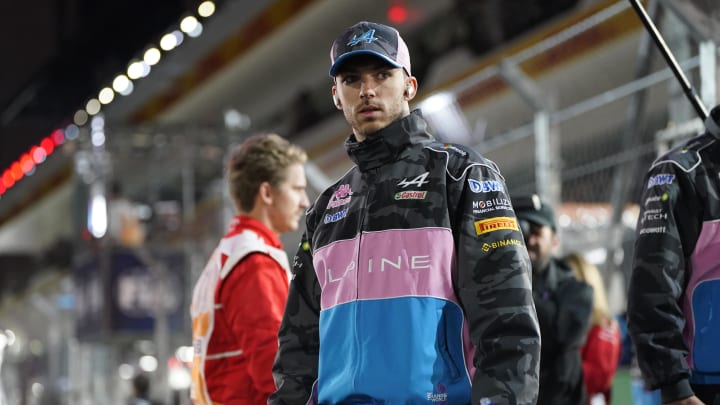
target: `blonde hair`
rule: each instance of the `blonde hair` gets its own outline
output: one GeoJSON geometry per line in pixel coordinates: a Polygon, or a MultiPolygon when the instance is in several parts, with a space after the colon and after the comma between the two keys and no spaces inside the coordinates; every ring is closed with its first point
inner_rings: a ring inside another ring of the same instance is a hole
{"type": "Polygon", "coordinates": [[[605,287],[599,269],[581,255],[576,253],[572,253],[565,256],[563,259],[572,270],[576,278],[589,284],[593,289],[593,308],[591,324],[604,327],[609,323],[614,322],[614,318],[610,314],[605,287]]]}
{"type": "Polygon", "coordinates": [[[256,195],[262,183],[267,182],[273,187],[277,187],[285,181],[286,169],[295,164],[302,164],[308,159],[305,151],[297,145],[292,144],[277,134],[262,134],[253,136],[231,150],[227,164],[228,178],[228,183],[230,195],[238,209],[248,212],[253,209],[256,195]]]}

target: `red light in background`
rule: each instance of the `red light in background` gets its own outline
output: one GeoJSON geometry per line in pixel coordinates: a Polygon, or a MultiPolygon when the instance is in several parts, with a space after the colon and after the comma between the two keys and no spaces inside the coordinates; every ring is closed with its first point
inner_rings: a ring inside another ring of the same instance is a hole
{"type": "Polygon", "coordinates": [[[60,129],[56,129],[56,130],[52,132],[51,136],[53,141],[55,145],[61,145],[63,144],[65,140],[65,136],[64,131],[60,129]]]}
{"type": "Polygon", "coordinates": [[[390,22],[395,24],[399,24],[404,23],[407,19],[408,15],[407,10],[405,6],[401,4],[397,4],[390,7],[387,12],[387,16],[390,22]]]}
{"type": "Polygon", "coordinates": [[[32,158],[29,153],[26,153],[21,156],[20,160],[20,164],[23,171],[26,175],[32,172],[35,166],[35,164],[32,158]]]}
{"type": "Polygon", "coordinates": [[[47,154],[43,147],[33,146],[30,151],[30,155],[32,158],[35,164],[39,164],[45,161],[47,154]]]}
{"type": "Polygon", "coordinates": [[[15,181],[22,179],[24,175],[20,162],[16,161],[11,166],[10,171],[12,176],[15,181]]]}
{"type": "Polygon", "coordinates": [[[14,185],[15,181],[9,168],[3,174],[2,178],[2,182],[5,187],[8,188],[12,187],[14,185]]]}
{"type": "Polygon", "coordinates": [[[40,146],[45,150],[46,154],[46,155],[50,155],[53,151],[55,145],[51,137],[45,137],[41,142],[40,146]]]}
{"type": "Polygon", "coordinates": [[[4,193],[6,190],[6,188],[3,182],[1,180],[0,182],[0,195],[4,194],[4,193]]]}

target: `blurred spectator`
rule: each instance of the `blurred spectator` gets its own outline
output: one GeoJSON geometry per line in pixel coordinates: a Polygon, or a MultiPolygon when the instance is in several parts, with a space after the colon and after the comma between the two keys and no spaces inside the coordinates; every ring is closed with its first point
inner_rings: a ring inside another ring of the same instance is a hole
{"type": "Polygon", "coordinates": [[[306,152],[277,135],[256,135],[232,150],[227,167],[229,191],[238,214],[233,219],[228,231],[213,253],[194,288],[191,308],[194,355],[192,369],[192,399],[197,404],[256,405],[266,403],[268,397],[275,389],[271,370],[278,346],[278,331],[287,299],[289,262],[278,235],[296,230],[300,219],[309,205],[303,164],[306,160],[306,152]]]}
{"type": "Polygon", "coordinates": [[[598,268],[589,262],[582,256],[575,253],[567,254],[563,259],[573,271],[577,279],[590,285],[593,289],[593,310],[591,318],[591,325],[584,345],[581,350],[584,382],[591,405],[597,405],[610,404],[612,382],[618,366],[622,341],[620,328],[616,320],[609,312],[604,283],[598,268]]]}
{"type": "Polygon", "coordinates": [[[145,237],[143,227],[135,209],[134,205],[124,194],[121,184],[117,181],[111,182],[111,189],[108,198],[108,235],[113,242],[126,247],[139,247],[143,242],[145,237]]]}
{"type": "Polygon", "coordinates": [[[584,343],[590,322],[593,305],[593,292],[591,286],[583,282],[576,280],[566,263],[554,257],[554,253],[559,245],[554,210],[536,194],[528,196],[520,196],[512,199],[512,204],[515,210],[532,264],[533,278],[532,282],[534,299],[542,336],[540,371],[540,385],[538,405],[577,404],[588,403],[584,383],[580,348],[584,343]]]}
{"type": "Polygon", "coordinates": [[[159,402],[150,400],[150,381],[147,375],[141,373],[134,376],[132,380],[132,386],[133,390],[132,397],[128,400],[128,405],[159,405],[159,402]]]}

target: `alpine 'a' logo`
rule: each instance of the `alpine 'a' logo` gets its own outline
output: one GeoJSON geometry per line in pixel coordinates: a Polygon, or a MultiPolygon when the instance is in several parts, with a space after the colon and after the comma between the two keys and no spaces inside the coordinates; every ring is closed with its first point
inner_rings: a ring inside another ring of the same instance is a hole
{"type": "Polygon", "coordinates": [[[403,187],[401,188],[405,188],[412,185],[417,185],[415,186],[420,187],[424,184],[428,183],[426,179],[430,172],[426,172],[420,175],[419,175],[410,181],[409,181],[405,178],[396,185],[403,187]]]}
{"type": "Polygon", "coordinates": [[[346,44],[349,46],[355,46],[361,42],[364,41],[368,43],[370,43],[378,39],[374,36],[375,30],[376,29],[370,29],[358,37],[357,35],[354,35],[352,39],[346,44]]]}

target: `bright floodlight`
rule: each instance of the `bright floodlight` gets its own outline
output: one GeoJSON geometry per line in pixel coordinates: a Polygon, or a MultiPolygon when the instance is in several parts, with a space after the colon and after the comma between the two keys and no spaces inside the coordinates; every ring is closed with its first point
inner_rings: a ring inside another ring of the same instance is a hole
{"type": "Polygon", "coordinates": [[[113,82],[112,86],[115,91],[121,94],[123,94],[128,88],[131,84],[131,82],[127,76],[123,74],[119,74],[113,81],[113,82]]]}
{"type": "Polygon", "coordinates": [[[149,355],[143,355],[139,360],[139,366],[143,371],[148,372],[153,372],[157,369],[158,363],[157,359],[153,356],[149,355]]]}
{"type": "Polygon", "coordinates": [[[175,48],[178,44],[177,37],[172,33],[168,33],[163,36],[160,41],[160,48],[166,51],[169,51],[175,48]]]}
{"type": "Polygon", "coordinates": [[[107,230],[107,206],[105,197],[100,187],[94,185],[91,189],[87,228],[95,238],[100,238],[104,236],[107,230]]]}
{"type": "Polygon", "coordinates": [[[180,30],[176,30],[172,32],[172,35],[174,35],[176,39],[176,47],[182,44],[184,39],[184,35],[180,30]]]}
{"type": "Polygon", "coordinates": [[[192,16],[188,16],[184,18],[183,18],[180,24],[180,29],[185,33],[189,33],[196,29],[197,24],[198,26],[198,21],[196,17],[192,16]]]}
{"type": "Polygon", "coordinates": [[[106,140],[105,132],[101,131],[93,131],[91,135],[91,141],[94,147],[100,147],[104,145],[106,140]]]}
{"type": "Polygon", "coordinates": [[[215,6],[214,2],[210,1],[205,1],[199,5],[198,8],[198,13],[201,17],[205,17],[206,18],[214,14],[215,10],[215,6]]]}
{"type": "Polygon", "coordinates": [[[120,378],[124,380],[129,380],[133,377],[134,371],[133,367],[131,365],[124,363],[125,364],[121,364],[118,368],[118,373],[120,378]]]}
{"type": "MultiPolygon", "coordinates": [[[[72,140],[76,139],[79,135],[79,130],[78,126],[74,124],[69,124],[65,129],[65,136],[67,140],[72,140]]],[[[78,110],[80,111],[85,112],[82,110],[78,110]]]]}
{"type": "Polygon", "coordinates": [[[175,355],[179,360],[185,363],[189,363],[192,362],[193,358],[193,347],[191,346],[181,346],[176,350],[175,355]]]}
{"type": "Polygon", "coordinates": [[[161,58],[161,54],[160,50],[154,47],[147,49],[144,54],[143,59],[149,66],[153,66],[157,64],[160,60],[161,58]]]}
{"type": "Polygon", "coordinates": [[[112,89],[108,87],[104,87],[99,93],[98,98],[101,104],[108,104],[112,102],[114,98],[115,93],[114,93],[113,89],[112,89]]]}
{"type": "Polygon", "coordinates": [[[77,126],[82,126],[86,124],[89,118],[87,112],[84,110],[79,110],[74,114],[73,121],[77,126]]]}
{"type": "Polygon", "coordinates": [[[202,23],[198,22],[196,26],[195,25],[195,29],[188,33],[186,34],[189,36],[193,38],[199,37],[202,33],[203,31],[203,27],[202,23]]]}
{"type": "Polygon", "coordinates": [[[144,61],[133,61],[128,67],[127,74],[130,79],[134,80],[143,77],[143,72],[144,70],[143,65],[145,65],[144,61]]]}
{"type": "Polygon", "coordinates": [[[86,110],[87,114],[91,116],[95,115],[100,112],[101,106],[101,102],[100,104],[99,100],[93,98],[87,102],[85,110],[86,110]]]}

